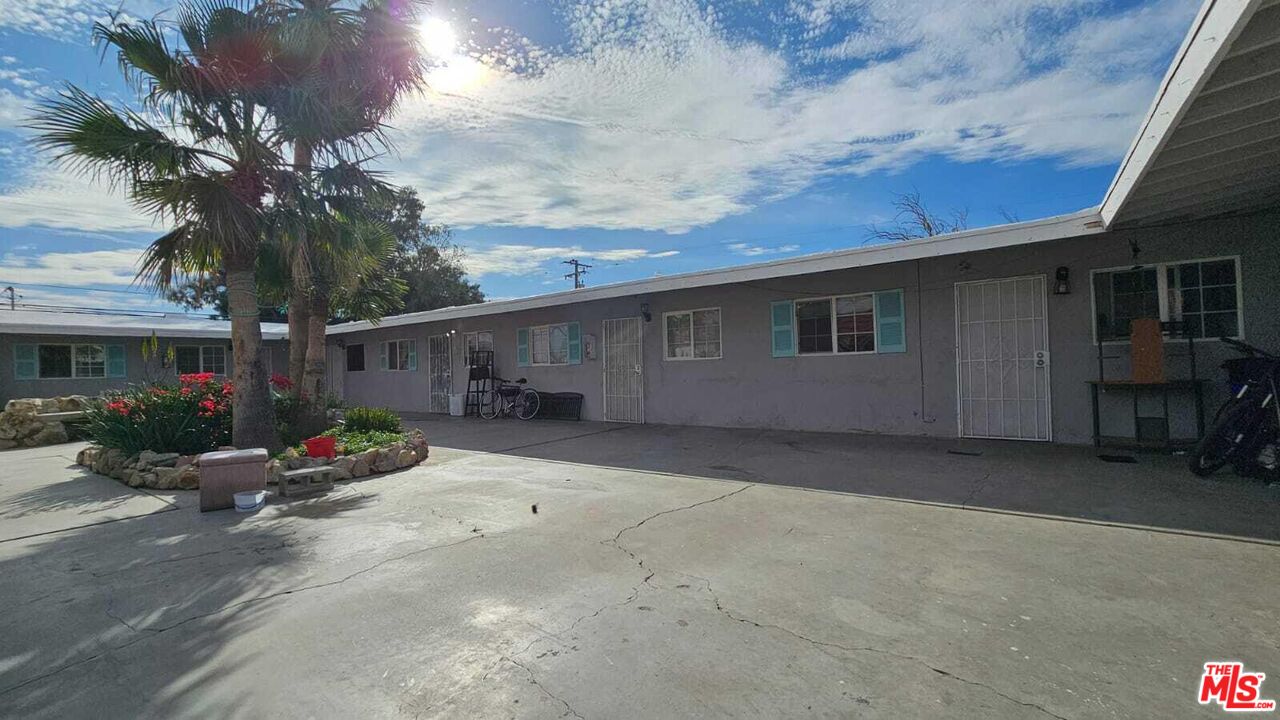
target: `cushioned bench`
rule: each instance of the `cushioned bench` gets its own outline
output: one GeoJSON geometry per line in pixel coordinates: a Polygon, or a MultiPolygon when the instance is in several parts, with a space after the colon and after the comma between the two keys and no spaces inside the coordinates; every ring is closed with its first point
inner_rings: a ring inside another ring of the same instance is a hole
{"type": "Polygon", "coordinates": [[[204,453],[199,457],[200,473],[200,510],[204,512],[234,507],[234,493],[248,491],[264,491],[266,487],[266,466],[268,455],[264,448],[218,451],[204,453]]]}

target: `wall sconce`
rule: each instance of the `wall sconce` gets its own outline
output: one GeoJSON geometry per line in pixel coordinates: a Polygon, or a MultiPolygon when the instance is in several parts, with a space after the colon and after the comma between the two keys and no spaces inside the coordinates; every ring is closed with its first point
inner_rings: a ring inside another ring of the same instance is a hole
{"type": "Polygon", "coordinates": [[[645,322],[649,322],[653,319],[650,310],[650,306],[647,302],[642,304],[640,310],[643,318],[645,322]]]}
{"type": "Polygon", "coordinates": [[[1055,279],[1053,293],[1056,295],[1067,295],[1071,292],[1069,275],[1070,273],[1068,266],[1059,266],[1055,273],[1055,279]]]}
{"type": "Polygon", "coordinates": [[[337,341],[337,346],[341,349],[345,349],[346,347],[346,343],[345,339],[341,338],[340,337],[337,341]]]}

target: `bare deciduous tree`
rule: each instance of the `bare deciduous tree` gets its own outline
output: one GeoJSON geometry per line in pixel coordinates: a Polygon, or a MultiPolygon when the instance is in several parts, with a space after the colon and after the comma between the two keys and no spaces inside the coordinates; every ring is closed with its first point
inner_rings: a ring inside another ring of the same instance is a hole
{"type": "Polygon", "coordinates": [[[900,242],[967,230],[968,210],[953,210],[949,218],[943,217],[930,211],[918,191],[896,195],[892,206],[897,210],[892,227],[870,226],[868,239],[883,242],[900,242]]]}

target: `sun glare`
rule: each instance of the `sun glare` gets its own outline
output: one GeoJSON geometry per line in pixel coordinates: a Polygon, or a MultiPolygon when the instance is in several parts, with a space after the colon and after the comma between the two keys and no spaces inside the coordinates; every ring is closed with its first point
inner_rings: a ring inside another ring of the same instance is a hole
{"type": "Polygon", "coordinates": [[[449,22],[438,18],[428,18],[418,26],[424,50],[431,56],[446,61],[453,58],[456,52],[458,41],[457,35],[449,22]]]}
{"type": "Polygon", "coordinates": [[[438,92],[450,93],[462,91],[482,83],[490,71],[483,63],[465,54],[458,51],[459,44],[458,35],[449,22],[439,18],[428,18],[418,26],[424,52],[438,64],[428,71],[427,80],[429,87],[438,92]]]}

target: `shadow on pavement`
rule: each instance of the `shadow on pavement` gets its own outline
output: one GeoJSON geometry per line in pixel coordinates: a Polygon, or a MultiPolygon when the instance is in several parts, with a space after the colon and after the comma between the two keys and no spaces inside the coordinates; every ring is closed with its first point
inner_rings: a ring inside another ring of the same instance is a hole
{"type": "Polygon", "coordinates": [[[1120,524],[1280,543],[1280,486],[1236,478],[1226,472],[1208,480],[1190,475],[1181,456],[1143,454],[1135,464],[1106,463],[1097,458],[1092,448],[1007,441],[984,441],[873,435],[581,422],[494,420],[417,415],[406,422],[422,429],[433,446],[584,464],[856,494],[982,510],[1050,516],[1062,519],[1120,524]]]}

